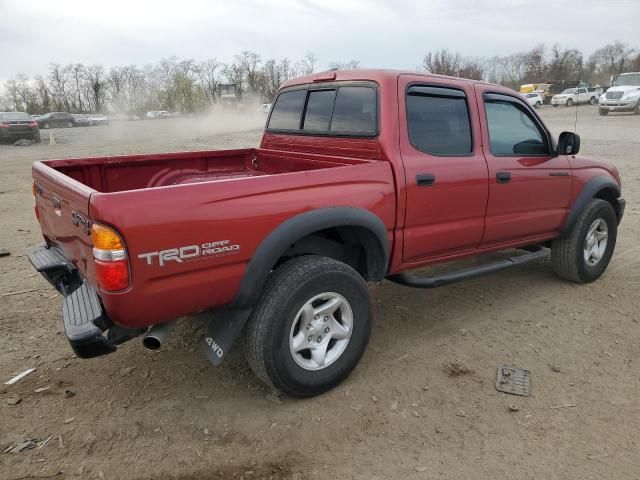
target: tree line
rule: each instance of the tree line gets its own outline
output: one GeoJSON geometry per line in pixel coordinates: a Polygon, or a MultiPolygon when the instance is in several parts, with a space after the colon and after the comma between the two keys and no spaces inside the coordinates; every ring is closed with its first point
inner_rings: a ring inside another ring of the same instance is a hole
{"type": "MultiPolygon", "coordinates": [[[[315,72],[318,66],[318,59],[312,52],[295,62],[285,58],[263,60],[259,53],[244,51],[233,57],[232,63],[224,63],[212,58],[203,61],[181,60],[176,57],[165,58],[154,64],[142,66],[134,65],[112,67],[108,69],[101,65],[67,64],[50,63],[48,73],[31,78],[21,72],[4,83],[5,94],[0,97],[0,111],[13,110],[37,114],[51,111],[84,112],[120,112],[140,115],[149,110],[166,110],[190,113],[206,110],[220,101],[221,87],[226,84],[233,84],[238,98],[245,101],[270,102],[280,85],[290,79],[315,72]]],[[[469,57],[446,49],[426,53],[421,68],[433,73],[485,80],[515,88],[524,83],[557,82],[563,80],[585,80],[593,84],[608,85],[610,76],[625,71],[640,71],[640,51],[617,41],[595,51],[587,58],[578,50],[555,45],[549,48],[542,44],[523,52],[488,58],[469,57]]],[[[330,62],[329,68],[354,69],[359,67],[359,61],[354,60],[347,62],[330,62]]]]}
{"type": "Polygon", "coordinates": [[[555,83],[565,80],[581,80],[596,85],[609,85],[610,76],[628,71],[640,71],[640,51],[622,42],[616,41],[598,49],[586,58],[581,51],[556,45],[548,48],[542,43],[529,50],[508,55],[488,58],[465,57],[460,52],[452,52],[446,49],[426,53],[422,66],[428,72],[487,81],[518,89],[520,85],[530,83],[555,83]]]}

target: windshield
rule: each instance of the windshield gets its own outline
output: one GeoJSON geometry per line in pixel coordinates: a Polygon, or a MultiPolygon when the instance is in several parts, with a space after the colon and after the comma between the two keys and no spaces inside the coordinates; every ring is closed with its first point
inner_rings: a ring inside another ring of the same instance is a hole
{"type": "Polygon", "coordinates": [[[0,114],[0,121],[27,121],[31,120],[28,114],[23,112],[3,112],[1,113],[0,114]]]}
{"type": "Polygon", "coordinates": [[[611,86],[640,86],[640,73],[633,73],[631,74],[622,74],[615,78],[611,86]]]}
{"type": "Polygon", "coordinates": [[[575,93],[575,89],[564,89],[566,90],[562,91],[562,94],[573,94],[575,93]]]}

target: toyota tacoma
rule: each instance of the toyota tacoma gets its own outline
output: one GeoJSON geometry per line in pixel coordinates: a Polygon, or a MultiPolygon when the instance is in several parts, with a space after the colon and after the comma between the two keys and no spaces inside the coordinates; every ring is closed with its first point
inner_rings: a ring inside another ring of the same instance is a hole
{"type": "Polygon", "coordinates": [[[564,132],[556,139],[524,97],[499,85],[430,74],[379,70],[328,71],[288,81],[276,94],[259,148],[36,161],[33,166],[35,208],[45,241],[29,254],[32,264],[62,295],[63,322],[67,338],[79,358],[110,354],[121,343],[141,335],[147,348],[160,348],[174,319],[196,312],[209,311],[202,346],[212,363],[219,364],[235,341],[243,343],[249,364],[261,380],[293,397],[315,396],[337,385],[354,369],[364,352],[372,329],[373,311],[367,283],[387,280],[416,288],[432,288],[549,257],[555,274],[576,284],[594,281],[605,271],[613,253],[624,206],[618,169],[607,163],[576,156],[581,141],[576,133],[564,132]],[[411,270],[503,250],[505,255],[460,269],[453,266],[434,276],[420,276],[411,270]]]}

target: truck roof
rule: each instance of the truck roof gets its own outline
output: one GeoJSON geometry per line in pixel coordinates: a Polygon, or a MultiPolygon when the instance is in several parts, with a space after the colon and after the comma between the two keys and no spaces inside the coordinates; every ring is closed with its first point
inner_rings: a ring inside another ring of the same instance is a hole
{"type": "Polygon", "coordinates": [[[416,71],[387,69],[356,69],[352,70],[331,70],[313,73],[314,74],[298,77],[283,83],[282,88],[310,83],[328,81],[348,81],[365,80],[374,81],[378,83],[383,83],[388,80],[395,79],[401,75],[407,75],[422,76],[426,78],[432,78],[449,79],[459,81],[463,81],[477,84],[494,85],[497,87],[504,88],[498,85],[483,81],[467,79],[459,77],[448,76],[416,71]]]}

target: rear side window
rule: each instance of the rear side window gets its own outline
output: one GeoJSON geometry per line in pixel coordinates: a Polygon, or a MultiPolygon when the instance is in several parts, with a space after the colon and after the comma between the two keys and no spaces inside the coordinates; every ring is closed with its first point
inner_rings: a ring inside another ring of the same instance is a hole
{"type": "Polygon", "coordinates": [[[330,131],[344,133],[375,134],[377,129],[376,120],[376,97],[374,88],[353,86],[355,87],[340,87],[337,93],[330,131]]]}
{"type": "Polygon", "coordinates": [[[273,107],[269,122],[268,128],[286,130],[298,130],[300,125],[300,120],[304,106],[307,90],[295,90],[293,91],[285,92],[279,95],[273,107]]]}
{"type": "Polygon", "coordinates": [[[321,90],[319,91],[311,91],[308,98],[305,117],[303,127],[304,130],[315,131],[328,131],[329,129],[334,102],[335,90],[321,90]]]}
{"type": "Polygon", "coordinates": [[[277,97],[267,128],[273,130],[284,130],[292,132],[327,135],[364,136],[373,136],[377,134],[377,93],[375,88],[367,86],[342,86],[333,84],[325,86],[322,90],[305,90],[285,91],[277,97]]]}
{"type": "Polygon", "coordinates": [[[419,150],[429,154],[445,156],[464,156],[472,153],[472,136],[468,109],[465,94],[460,90],[440,87],[422,86],[411,86],[407,93],[406,103],[409,139],[412,145],[419,150]]]}
{"type": "Polygon", "coordinates": [[[485,99],[485,108],[487,119],[491,153],[495,155],[509,156],[526,155],[545,155],[549,152],[544,135],[524,105],[516,102],[497,99],[485,99]]]}

